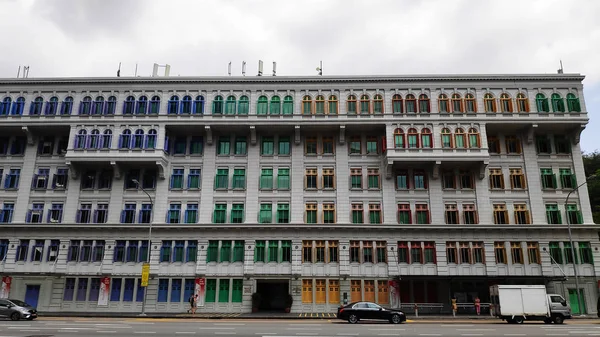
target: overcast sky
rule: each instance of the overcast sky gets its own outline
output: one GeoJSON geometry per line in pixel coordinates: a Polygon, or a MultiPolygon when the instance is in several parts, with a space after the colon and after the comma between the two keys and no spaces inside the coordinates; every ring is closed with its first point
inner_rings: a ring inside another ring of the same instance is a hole
{"type": "Polygon", "coordinates": [[[555,73],[562,58],[565,72],[585,74],[585,97],[591,121],[581,138],[584,151],[590,152],[600,148],[600,119],[596,118],[600,102],[600,1],[596,0],[362,0],[192,0],[0,0],[0,30],[2,37],[0,60],[0,77],[15,77],[19,65],[30,65],[30,77],[67,76],[115,76],[118,65],[122,61],[121,76],[132,76],[138,63],[138,75],[150,75],[153,63],[170,63],[172,75],[227,75],[227,63],[232,62],[234,74],[240,74],[242,61],[248,61],[247,74],[256,74],[258,59],[265,61],[265,72],[270,74],[272,61],[277,61],[278,75],[315,75],[320,59],[324,64],[324,75],[484,73],[555,73]]]}

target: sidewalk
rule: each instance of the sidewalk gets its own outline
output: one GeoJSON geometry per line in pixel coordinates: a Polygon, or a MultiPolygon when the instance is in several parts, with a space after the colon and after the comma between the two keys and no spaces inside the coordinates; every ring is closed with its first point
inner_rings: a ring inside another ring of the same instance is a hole
{"type": "MultiPolygon", "coordinates": [[[[257,313],[198,313],[193,315],[186,313],[147,313],[146,316],[140,316],[139,313],[121,312],[40,312],[39,317],[55,317],[62,318],[69,317],[92,318],[139,318],[141,317],[159,319],[246,319],[250,320],[254,319],[259,320],[274,319],[278,320],[311,319],[333,320],[337,319],[335,313],[279,313],[275,312],[257,313]]],[[[428,322],[437,321],[450,323],[454,322],[458,323],[467,321],[474,322],[502,322],[500,319],[486,315],[477,316],[471,315],[457,315],[455,318],[450,315],[423,315],[416,317],[408,314],[407,319],[414,322],[428,322]]],[[[585,316],[574,316],[573,320],[596,320],[600,321],[596,315],[589,315],[585,316]]]]}

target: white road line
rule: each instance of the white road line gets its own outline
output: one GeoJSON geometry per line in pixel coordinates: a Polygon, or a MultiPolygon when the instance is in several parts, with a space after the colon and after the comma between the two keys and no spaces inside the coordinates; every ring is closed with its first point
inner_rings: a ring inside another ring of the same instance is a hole
{"type": "Polygon", "coordinates": [[[22,329],[18,331],[25,332],[40,332],[40,330],[38,329],[22,329]]]}
{"type": "Polygon", "coordinates": [[[309,336],[314,336],[318,334],[317,332],[313,333],[307,332],[303,333],[297,333],[297,335],[306,336],[311,335],[309,336]]]}
{"type": "Polygon", "coordinates": [[[234,335],[237,333],[235,332],[216,332],[213,334],[220,335],[234,335]]]}
{"type": "Polygon", "coordinates": [[[405,331],[405,329],[397,328],[376,328],[372,329],[368,329],[371,331],[405,331]]]}
{"type": "Polygon", "coordinates": [[[157,332],[153,331],[134,331],[135,334],[154,334],[157,332]]]}
{"type": "Polygon", "coordinates": [[[397,334],[389,333],[390,334],[383,333],[382,334],[378,334],[378,336],[397,336],[397,334]]]}
{"type": "Polygon", "coordinates": [[[110,330],[100,330],[96,331],[96,333],[115,333],[118,331],[110,330]]]}
{"type": "Polygon", "coordinates": [[[510,334],[504,334],[504,336],[526,336],[526,334],[512,334],[508,333],[510,334]]]}
{"type": "Polygon", "coordinates": [[[244,323],[214,323],[215,326],[243,326],[247,324],[244,323]]]}
{"type": "Polygon", "coordinates": [[[555,333],[557,334],[552,333],[548,333],[545,335],[550,336],[564,336],[564,334],[560,333],[555,333]]]}
{"type": "Polygon", "coordinates": [[[270,332],[258,332],[260,333],[255,333],[255,335],[275,335],[278,333],[270,332]]]}
{"type": "Polygon", "coordinates": [[[471,329],[455,329],[458,331],[474,331],[472,332],[477,331],[496,331],[496,329],[484,329],[478,328],[475,328],[471,329]]]}
{"type": "Polygon", "coordinates": [[[194,334],[197,332],[175,332],[175,334],[194,334]]]}
{"type": "Polygon", "coordinates": [[[308,327],[304,328],[286,328],[286,330],[322,330],[322,328],[315,328],[308,327]]]}
{"type": "Polygon", "coordinates": [[[230,327],[200,327],[197,329],[204,330],[233,330],[236,328],[230,327]]]}

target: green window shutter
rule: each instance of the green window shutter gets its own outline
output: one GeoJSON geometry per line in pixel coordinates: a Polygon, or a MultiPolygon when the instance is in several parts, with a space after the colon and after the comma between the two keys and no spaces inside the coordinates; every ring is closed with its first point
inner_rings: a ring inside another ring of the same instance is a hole
{"type": "Polygon", "coordinates": [[[219,262],[231,262],[231,241],[222,241],[221,244],[220,258],[219,262]]]}
{"type": "Polygon", "coordinates": [[[236,240],[234,244],[233,261],[234,262],[243,262],[244,260],[244,241],[236,240]]]}
{"type": "Polygon", "coordinates": [[[279,262],[291,262],[291,241],[287,240],[281,242],[282,250],[282,252],[281,257],[279,262]]]}
{"type": "Polygon", "coordinates": [[[294,114],[293,113],[293,100],[292,96],[287,96],[284,98],[283,109],[283,114],[288,115],[294,114]]]}
{"type": "Polygon", "coordinates": [[[233,280],[232,293],[232,302],[235,303],[240,303],[242,302],[243,294],[243,279],[235,279],[233,280]]]}
{"type": "Polygon", "coordinates": [[[582,213],[581,211],[576,211],[577,223],[578,224],[583,224],[583,220],[582,213]]]}
{"type": "Polygon", "coordinates": [[[216,299],[216,279],[207,279],[206,282],[206,287],[205,302],[208,303],[214,303],[216,299]]]}
{"type": "Polygon", "coordinates": [[[216,223],[224,223],[226,222],[227,204],[215,204],[215,209],[213,215],[213,222],[216,223]]]}
{"type": "Polygon", "coordinates": [[[208,245],[207,252],[207,262],[217,262],[218,258],[218,241],[212,240],[210,240],[208,245]]]}
{"type": "Polygon", "coordinates": [[[260,208],[259,219],[259,223],[271,223],[272,221],[272,205],[270,204],[261,204],[260,208]]]}
{"type": "Polygon", "coordinates": [[[232,207],[230,223],[243,223],[244,221],[244,204],[233,204],[232,207]]]}
{"type": "Polygon", "coordinates": [[[557,182],[556,175],[554,174],[552,174],[552,188],[556,189],[557,187],[557,182]]]}
{"type": "Polygon", "coordinates": [[[290,186],[289,171],[289,169],[285,168],[286,169],[282,168],[278,169],[278,183],[277,188],[283,190],[289,190],[290,186]]]}
{"type": "Polygon", "coordinates": [[[269,241],[268,247],[269,245],[268,254],[268,262],[278,262],[278,249],[279,251],[278,241],[269,241]]]}
{"type": "Polygon", "coordinates": [[[289,204],[277,204],[277,223],[289,223],[289,204]]]}
{"type": "Polygon", "coordinates": [[[234,173],[233,177],[232,188],[237,189],[243,189],[246,187],[245,180],[245,169],[234,169],[234,173]]]}
{"type": "Polygon", "coordinates": [[[230,280],[228,279],[220,279],[219,282],[219,295],[218,302],[221,303],[225,303],[229,302],[229,290],[230,280]]]}
{"type": "Polygon", "coordinates": [[[575,174],[571,174],[570,176],[572,187],[572,188],[576,188],[578,186],[577,183],[576,175],[575,174]]]}
{"type": "Polygon", "coordinates": [[[263,240],[257,240],[256,243],[254,255],[254,262],[264,262],[265,260],[265,241],[263,240]]]}
{"type": "Polygon", "coordinates": [[[272,189],[273,187],[273,169],[263,169],[261,170],[260,189],[272,189]]]}

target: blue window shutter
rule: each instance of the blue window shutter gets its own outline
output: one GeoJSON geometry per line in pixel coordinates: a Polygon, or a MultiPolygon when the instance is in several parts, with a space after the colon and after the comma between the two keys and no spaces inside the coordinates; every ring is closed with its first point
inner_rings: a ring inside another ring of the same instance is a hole
{"type": "Polygon", "coordinates": [[[8,189],[11,183],[11,175],[7,175],[6,180],[5,178],[4,188],[7,189],[8,189]]]}
{"type": "Polygon", "coordinates": [[[119,135],[119,149],[123,148],[123,140],[124,136],[122,135],[123,134],[119,135]]]}
{"type": "Polygon", "coordinates": [[[47,221],[45,222],[50,223],[52,211],[49,211],[47,215],[47,221]]]}
{"type": "Polygon", "coordinates": [[[31,185],[32,190],[33,189],[37,188],[36,187],[37,182],[38,174],[34,174],[31,185]]]}
{"type": "Polygon", "coordinates": [[[98,210],[94,210],[93,215],[93,220],[92,218],[93,223],[97,223],[98,221],[98,210]]]}
{"type": "Polygon", "coordinates": [[[123,210],[121,211],[120,222],[123,223],[125,222],[125,214],[126,216],[125,210],[123,210]]]}
{"type": "Polygon", "coordinates": [[[32,218],[32,210],[28,210],[27,212],[26,221],[28,223],[30,223],[32,218]]]}

